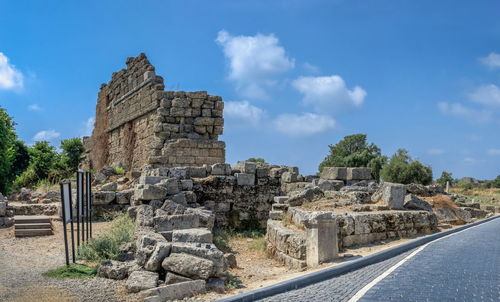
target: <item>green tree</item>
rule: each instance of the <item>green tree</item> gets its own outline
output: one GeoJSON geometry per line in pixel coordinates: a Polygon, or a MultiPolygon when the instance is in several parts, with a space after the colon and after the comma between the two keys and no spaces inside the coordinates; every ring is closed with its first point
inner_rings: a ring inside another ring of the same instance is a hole
{"type": "Polygon", "coordinates": [[[330,152],[319,166],[320,172],[325,167],[368,167],[372,169],[372,178],[378,181],[380,178],[380,172],[382,168],[387,160],[385,156],[381,155],[381,149],[372,143],[368,144],[366,140],[368,135],[362,134],[353,134],[345,137],[335,145],[329,145],[330,152]]]}
{"type": "Polygon", "coordinates": [[[15,124],[12,119],[7,113],[6,110],[0,107],[0,192],[4,193],[6,194],[10,192],[11,187],[11,183],[14,178],[12,172],[13,160],[15,152],[15,142],[17,138],[15,131],[15,124]]]}
{"type": "Polygon", "coordinates": [[[260,158],[250,158],[248,159],[247,160],[247,161],[252,162],[265,164],[269,164],[264,160],[266,159],[260,158]]]}
{"type": "Polygon", "coordinates": [[[435,181],[444,187],[445,186],[448,181],[450,185],[453,184],[454,180],[452,176],[452,173],[444,171],[443,171],[440,178],[439,178],[435,181]]]}
{"type": "Polygon", "coordinates": [[[58,154],[53,146],[50,146],[47,141],[39,141],[34,144],[29,150],[30,156],[30,164],[29,168],[33,169],[37,179],[38,180],[46,179],[51,171],[55,166],[57,162],[58,158],[58,154]]]}
{"type": "Polygon", "coordinates": [[[71,139],[61,140],[61,162],[66,171],[71,172],[71,173],[76,171],[83,158],[81,157],[84,152],[84,147],[82,142],[80,138],[73,138],[71,139]]]}
{"type": "Polygon", "coordinates": [[[12,169],[13,176],[18,176],[28,168],[30,159],[29,150],[28,148],[23,141],[17,140],[16,139],[14,149],[15,151],[13,155],[13,163],[11,171],[12,169]]]}
{"type": "Polygon", "coordinates": [[[399,149],[390,159],[388,163],[381,169],[381,176],[384,181],[406,184],[415,183],[426,185],[430,184],[432,181],[432,170],[430,166],[424,165],[418,161],[412,159],[409,155],[407,150],[403,149],[399,149]]]}

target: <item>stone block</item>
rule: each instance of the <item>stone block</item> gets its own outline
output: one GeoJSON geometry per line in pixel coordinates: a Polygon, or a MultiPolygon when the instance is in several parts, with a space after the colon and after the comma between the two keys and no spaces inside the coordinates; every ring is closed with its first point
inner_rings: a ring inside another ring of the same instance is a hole
{"type": "Polygon", "coordinates": [[[406,194],[406,187],[405,185],[386,182],[380,186],[380,188],[372,195],[371,200],[374,202],[382,202],[387,205],[390,209],[394,209],[396,210],[404,208],[404,201],[406,194]]]}
{"type": "Polygon", "coordinates": [[[185,298],[205,293],[206,289],[206,282],[203,280],[194,280],[190,281],[172,284],[166,285],[151,289],[147,290],[144,295],[145,295],[144,302],[161,302],[175,300],[181,300],[185,298]]]}
{"type": "Polygon", "coordinates": [[[337,230],[337,225],[335,219],[329,219],[327,220],[319,220],[313,225],[308,226],[306,234],[307,253],[306,262],[309,267],[314,267],[324,262],[332,260],[338,257],[337,230]]]}
{"type": "Polygon", "coordinates": [[[196,228],[200,227],[200,216],[195,214],[182,214],[178,215],[169,215],[155,216],[153,220],[155,230],[158,232],[167,231],[172,231],[176,229],[185,229],[196,228]]]}
{"type": "Polygon", "coordinates": [[[372,179],[371,172],[372,172],[370,168],[354,167],[356,168],[347,168],[347,180],[370,180],[372,179]]]}
{"type": "Polygon", "coordinates": [[[257,164],[253,162],[246,161],[242,161],[237,163],[237,168],[241,173],[254,174],[256,173],[257,164]]]}
{"type": "Polygon", "coordinates": [[[190,278],[201,279],[207,279],[215,274],[215,267],[214,263],[210,260],[196,256],[188,254],[182,253],[173,253],[162,262],[162,267],[167,271],[173,272],[190,278]]]}
{"type": "Polygon", "coordinates": [[[324,167],[320,174],[320,178],[330,180],[347,180],[347,168],[343,167],[324,167]]]}
{"type": "Polygon", "coordinates": [[[287,196],[276,196],[272,198],[275,203],[279,203],[281,204],[286,203],[287,200],[288,202],[289,197],[287,196]]]}
{"type": "Polygon", "coordinates": [[[212,243],[213,238],[212,233],[210,230],[202,228],[192,228],[194,229],[173,230],[172,235],[172,242],[191,242],[208,243],[212,243]]]}
{"type": "Polygon", "coordinates": [[[0,201],[0,217],[5,216],[6,216],[7,207],[7,203],[2,201],[0,201]]]}
{"type": "Polygon", "coordinates": [[[261,178],[268,177],[269,175],[270,168],[267,166],[259,167],[259,165],[256,169],[256,174],[257,178],[261,178]]]}
{"type": "Polygon", "coordinates": [[[116,202],[119,204],[131,204],[131,199],[134,192],[133,188],[129,190],[125,190],[117,192],[116,193],[116,202]]]}
{"type": "Polygon", "coordinates": [[[297,173],[286,171],[288,172],[284,172],[281,177],[281,182],[286,183],[292,183],[297,181],[297,178],[298,174],[295,174],[297,173]]]}
{"type": "Polygon", "coordinates": [[[165,199],[168,193],[167,189],[161,186],[157,185],[143,185],[145,186],[141,189],[137,189],[135,190],[135,194],[134,196],[136,200],[148,200],[161,199],[165,199]]]}
{"type": "Polygon", "coordinates": [[[171,177],[172,178],[167,178],[162,180],[159,185],[163,187],[167,190],[167,195],[171,195],[179,193],[181,191],[179,187],[179,181],[177,178],[171,177]]]}
{"type": "Polygon", "coordinates": [[[185,180],[181,180],[181,189],[184,191],[191,191],[193,188],[193,181],[191,179],[187,179],[185,180]]]}
{"type": "Polygon", "coordinates": [[[158,273],[147,271],[143,271],[139,270],[137,271],[133,271],[126,282],[125,285],[126,290],[130,293],[135,293],[140,291],[149,289],[157,287],[158,283],[159,277],[158,273]]]}
{"type": "Polygon", "coordinates": [[[102,262],[98,269],[97,275],[100,277],[111,279],[120,280],[127,278],[128,274],[128,265],[125,263],[117,261],[104,261],[106,262],[102,262]]]}
{"type": "Polygon", "coordinates": [[[255,184],[255,174],[241,173],[235,173],[236,178],[237,182],[237,185],[242,186],[254,186],[255,184]]]}
{"type": "Polygon", "coordinates": [[[192,281],[192,279],[179,275],[176,274],[171,272],[167,272],[165,277],[165,281],[164,283],[168,285],[169,284],[174,284],[188,281],[192,281]]]}
{"type": "Polygon", "coordinates": [[[422,210],[431,212],[432,211],[432,207],[427,201],[423,200],[412,194],[407,194],[404,199],[404,208],[414,210],[422,210]]]}
{"type": "Polygon", "coordinates": [[[214,175],[231,175],[231,167],[229,164],[223,163],[217,163],[211,166],[211,174],[214,175]]]}
{"type": "Polygon", "coordinates": [[[146,270],[155,272],[160,270],[161,266],[162,263],[165,258],[169,256],[171,248],[171,244],[166,242],[157,242],[151,255],[146,263],[144,267],[146,270]]]}
{"type": "Polygon", "coordinates": [[[315,179],[315,181],[313,181],[313,184],[317,185],[322,191],[339,191],[344,185],[344,181],[340,180],[335,180],[319,179],[315,179]]]}
{"type": "Polygon", "coordinates": [[[104,191],[116,191],[118,187],[117,183],[115,182],[111,182],[107,183],[103,185],[102,184],[101,190],[104,191]]]}
{"type": "Polygon", "coordinates": [[[139,184],[150,185],[154,185],[159,183],[167,177],[159,176],[141,176],[139,179],[139,184]]]}
{"type": "Polygon", "coordinates": [[[273,210],[269,212],[269,219],[276,220],[282,220],[284,216],[284,215],[283,211],[277,210],[273,210]]]}
{"type": "Polygon", "coordinates": [[[115,200],[116,194],[114,191],[94,191],[96,192],[92,192],[93,202],[94,205],[107,205],[111,203],[115,200]]]}

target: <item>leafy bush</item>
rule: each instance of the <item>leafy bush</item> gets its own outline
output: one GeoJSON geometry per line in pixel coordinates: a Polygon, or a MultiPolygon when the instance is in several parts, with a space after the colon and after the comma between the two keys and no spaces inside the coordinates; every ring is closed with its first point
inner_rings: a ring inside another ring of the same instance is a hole
{"type": "Polygon", "coordinates": [[[409,155],[407,150],[403,149],[398,149],[381,171],[381,176],[384,181],[406,184],[415,183],[426,185],[430,184],[432,181],[432,170],[430,166],[424,165],[418,161],[412,159],[409,155]]]}
{"type": "Polygon", "coordinates": [[[79,259],[81,259],[96,262],[101,262],[107,260],[116,260],[120,252],[120,248],[122,245],[131,241],[135,227],[133,220],[127,214],[122,214],[113,220],[110,232],[105,234],[104,234],[90,240],[81,246],[79,252],[79,259]]]}
{"type": "Polygon", "coordinates": [[[355,135],[346,136],[335,145],[329,145],[330,152],[320,165],[319,168],[320,172],[325,167],[368,167],[372,169],[372,178],[378,181],[380,177],[380,172],[387,159],[386,157],[381,155],[381,149],[372,143],[368,144],[366,140],[367,136],[364,134],[353,134],[355,135]]]}
{"type": "Polygon", "coordinates": [[[16,147],[15,143],[17,139],[17,136],[15,132],[15,124],[12,119],[3,108],[0,107],[0,192],[7,194],[11,189],[11,184],[15,176],[13,172],[13,164],[16,152],[16,147]]]}
{"type": "Polygon", "coordinates": [[[115,166],[113,169],[114,174],[118,175],[122,175],[125,174],[125,169],[123,167],[119,166],[115,166]]]}
{"type": "Polygon", "coordinates": [[[61,140],[61,150],[62,150],[60,159],[61,163],[65,170],[69,170],[71,173],[76,171],[83,158],[81,157],[84,152],[84,147],[81,138],[73,138],[71,139],[61,140]]]}
{"type": "Polygon", "coordinates": [[[247,160],[247,161],[252,162],[265,164],[269,164],[264,160],[266,159],[260,158],[250,158],[248,159],[247,160]]]}

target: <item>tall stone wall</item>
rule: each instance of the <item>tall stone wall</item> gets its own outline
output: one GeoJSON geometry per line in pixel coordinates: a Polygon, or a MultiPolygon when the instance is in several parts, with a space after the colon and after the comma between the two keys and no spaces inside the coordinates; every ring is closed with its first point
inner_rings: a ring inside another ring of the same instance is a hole
{"type": "Polygon", "coordinates": [[[113,74],[110,83],[101,85],[96,108],[96,119],[91,141],[88,145],[93,148],[89,153],[90,163],[95,170],[101,170],[104,166],[118,163],[129,169],[139,170],[146,164],[158,164],[162,166],[173,167],[186,165],[195,166],[225,162],[225,144],[217,138],[223,131],[223,102],[220,96],[208,95],[206,91],[189,92],[177,91],[164,91],[163,78],[155,74],[155,69],[143,53],[137,57],[126,59],[127,68],[113,74]]]}

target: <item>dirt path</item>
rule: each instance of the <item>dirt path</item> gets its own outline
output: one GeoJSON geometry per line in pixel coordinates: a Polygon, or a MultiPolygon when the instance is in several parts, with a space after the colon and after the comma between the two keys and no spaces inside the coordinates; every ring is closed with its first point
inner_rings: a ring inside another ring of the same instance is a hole
{"type": "MultiPolygon", "coordinates": [[[[94,302],[103,301],[125,301],[120,294],[123,290],[123,281],[118,281],[100,278],[83,279],[67,279],[61,280],[42,276],[44,272],[65,264],[62,224],[58,222],[53,222],[55,234],[50,236],[23,238],[14,238],[13,228],[0,229],[0,301],[17,301],[21,302],[40,301],[90,301],[94,302]]],[[[110,227],[110,222],[94,223],[95,236],[110,227]]]]}

